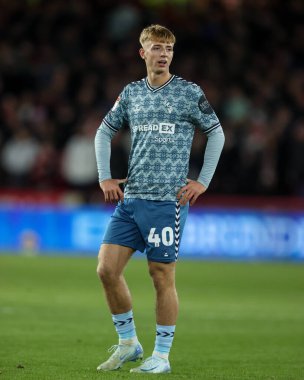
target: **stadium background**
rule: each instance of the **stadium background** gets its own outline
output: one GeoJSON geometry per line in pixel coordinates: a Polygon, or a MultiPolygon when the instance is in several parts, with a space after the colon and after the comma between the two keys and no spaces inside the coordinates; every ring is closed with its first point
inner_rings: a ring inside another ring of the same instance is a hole
{"type": "MultiPolygon", "coordinates": [[[[165,24],[175,32],[177,41],[172,72],[201,85],[222,122],[226,137],[226,144],[213,181],[208,191],[190,211],[177,270],[177,284],[180,300],[180,313],[175,343],[170,357],[174,373],[167,377],[176,379],[261,380],[302,380],[304,376],[303,360],[304,354],[304,279],[302,262],[304,257],[304,56],[304,2],[300,0],[140,0],[38,1],[0,0],[0,379],[100,379],[94,368],[107,356],[106,351],[116,340],[107,308],[95,275],[96,255],[106,223],[114,206],[105,205],[98,185],[93,143],[96,128],[124,85],[145,76],[145,68],[138,56],[138,33],[149,23],[165,24]]],[[[132,260],[125,273],[133,295],[137,330],[147,354],[152,350],[154,337],[154,292],[148,277],[145,260],[132,260]]],[[[126,176],[129,144],[128,132],[124,129],[113,141],[111,164],[114,178],[126,176]]],[[[195,178],[202,164],[205,139],[199,134],[193,144],[189,177],[195,178]]],[[[106,379],[130,378],[128,365],[120,371],[101,376],[106,379]]]]}
{"type": "MultiPolygon", "coordinates": [[[[302,24],[304,9],[303,1],[243,1],[239,0],[203,1],[151,1],[147,0],[113,1],[19,1],[1,2],[0,45],[0,194],[1,250],[49,253],[67,251],[71,253],[95,254],[111,209],[104,207],[102,195],[97,183],[93,141],[96,130],[105,114],[111,107],[124,85],[145,76],[145,68],[138,56],[138,34],[145,25],[156,22],[167,25],[176,33],[177,43],[172,72],[201,85],[219,116],[225,131],[226,143],[216,174],[208,191],[191,213],[182,249],[186,256],[302,259],[304,255],[303,219],[304,169],[304,82],[303,61],[304,29],[302,24]]],[[[128,130],[123,130],[113,141],[111,164],[114,178],[125,178],[130,143],[128,130]]],[[[204,137],[198,133],[192,149],[189,178],[196,178],[203,162],[204,137]]]]}

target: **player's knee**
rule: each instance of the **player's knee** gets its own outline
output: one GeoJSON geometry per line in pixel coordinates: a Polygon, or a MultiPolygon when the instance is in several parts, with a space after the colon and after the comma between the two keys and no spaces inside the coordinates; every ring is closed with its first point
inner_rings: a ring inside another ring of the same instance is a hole
{"type": "Polygon", "coordinates": [[[162,264],[158,265],[157,264],[155,265],[150,265],[149,268],[149,272],[154,284],[154,286],[157,291],[166,288],[173,286],[174,286],[174,277],[169,269],[166,264],[162,264]]]}
{"type": "Polygon", "coordinates": [[[149,273],[153,280],[157,277],[161,277],[162,275],[160,270],[153,265],[154,266],[150,265],[149,268],[149,273]]]}
{"type": "Polygon", "coordinates": [[[107,284],[112,282],[115,281],[116,277],[116,276],[112,269],[100,262],[99,261],[97,268],[97,274],[103,284],[107,284]]]}
{"type": "Polygon", "coordinates": [[[99,262],[96,269],[98,277],[102,280],[103,274],[103,268],[100,262],[99,262]]]}

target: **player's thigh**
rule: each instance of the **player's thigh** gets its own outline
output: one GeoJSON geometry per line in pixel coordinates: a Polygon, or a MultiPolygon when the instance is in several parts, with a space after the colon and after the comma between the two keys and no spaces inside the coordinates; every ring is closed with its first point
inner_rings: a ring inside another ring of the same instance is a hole
{"type": "Polygon", "coordinates": [[[98,266],[97,271],[99,275],[103,276],[110,275],[119,276],[123,271],[128,262],[135,250],[132,248],[114,244],[102,244],[99,251],[98,258],[98,266]]]}
{"type": "Polygon", "coordinates": [[[130,199],[125,199],[124,202],[119,202],[112,216],[105,232],[103,240],[103,244],[109,244],[116,245],[124,247],[129,247],[134,250],[138,250],[143,252],[145,248],[145,243],[140,232],[137,224],[134,220],[133,216],[134,212],[134,201],[130,199]]]}

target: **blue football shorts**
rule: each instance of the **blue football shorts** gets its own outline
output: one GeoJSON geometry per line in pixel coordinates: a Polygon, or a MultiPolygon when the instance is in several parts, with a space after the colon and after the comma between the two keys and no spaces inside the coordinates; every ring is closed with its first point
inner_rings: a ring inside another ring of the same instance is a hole
{"type": "Polygon", "coordinates": [[[180,206],[178,202],[170,201],[158,201],[128,198],[124,198],[124,202],[119,202],[111,218],[104,236],[103,243],[108,244],[115,244],[132,248],[139,251],[145,252],[148,260],[156,262],[165,262],[167,263],[176,261],[178,257],[180,243],[189,208],[189,203],[185,206],[180,206]]]}

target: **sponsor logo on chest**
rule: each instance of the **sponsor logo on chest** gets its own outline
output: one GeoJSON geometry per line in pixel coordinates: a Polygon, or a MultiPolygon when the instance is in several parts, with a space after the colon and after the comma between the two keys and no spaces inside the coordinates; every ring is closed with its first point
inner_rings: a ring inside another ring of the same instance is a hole
{"type": "Polygon", "coordinates": [[[131,127],[133,132],[146,132],[153,131],[158,132],[164,134],[174,134],[175,132],[175,124],[169,123],[160,123],[158,124],[154,124],[136,125],[131,127]]]}

